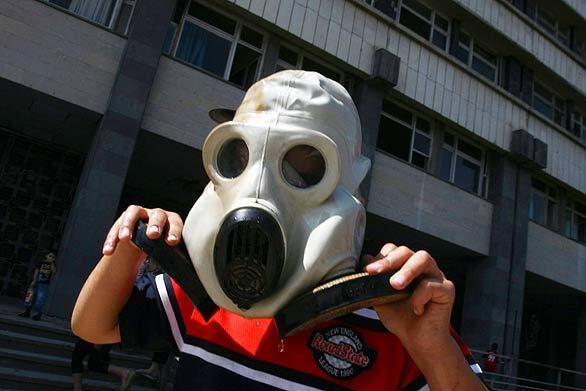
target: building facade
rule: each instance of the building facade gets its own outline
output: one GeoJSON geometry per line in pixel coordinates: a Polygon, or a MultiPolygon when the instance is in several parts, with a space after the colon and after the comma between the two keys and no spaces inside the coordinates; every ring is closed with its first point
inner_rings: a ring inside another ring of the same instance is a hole
{"type": "Polygon", "coordinates": [[[365,250],[374,251],[388,240],[429,251],[458,288],[453,323],[472,347],[484,350],[495,341],[501,353],[586,372],[586,3],[579,0],[213,0],[3,0],[0,5],[0,288],[3,295],[22,296],[35,261],[48,249],[58,250],[58,273],[52,284],[48,312],[68,318],[80,287],[99,258],[104,236],[117,215],[131,203],[167,208],[185,215],[208,181],[201,164],[202,142],[214,125],[207,115],[211,108],[237,106],[248,86],[262,77],[282,69],[315,70],[344,84],[356,101],[363,127],[363,149],[374,165],[362,188],[369,203],[365,250]]]}

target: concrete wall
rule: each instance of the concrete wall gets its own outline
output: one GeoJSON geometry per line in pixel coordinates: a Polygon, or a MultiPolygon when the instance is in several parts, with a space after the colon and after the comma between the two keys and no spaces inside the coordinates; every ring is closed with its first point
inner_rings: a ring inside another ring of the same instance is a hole
{"type": "MultiPolygon", "coordinates": [[[[375,49],[382,47],[399,56],[401,60],[399,79],[396,90],[407,96],[500,148],[508,150],[512,130],[523,128],[548,142],[548,173],[582,192],[586,192],[586,155],[583,147],[566,135],[565,131],[550,121],[534,113],[532,109],[500,88],[478,76],[445,52],[440,51],[404,28],[391,23],[389,18],[360,1],[354,0],[289,1],[235,0],[236,4],[346,62],[365,73],[370,73],[372,65],[372,56],[375,49]],[[571,161],[565,156],[574,156],[571,161]]],[[[580,91],[586,91],[586,73],[570,57],[563,53],[545,55],[544,41],[538,45],[527,47],[530,52],[536,51],[537,57],[547,65],[550,57],[554,62],[564,58],[563,64],[551,65],[567,76],[570,83],[574,83],[580,91]]],[[[488,0],[492,5],[500,10],[502,5],[493,0],[488,0]]],[[[514,23],[511,15],[507,29],[522,22],[514,23]]],[[[531,30],[526,30],[530,37],[538,33],[531,30]]],[[[502,8],[502,13],[509,15],[510,10],[502,8]]]]}
{"type": "Polygon", "coordinates": [[[490,234],[493,206],[487,201],[458,188],[381,152],[376,152],[374,160],[372,178],[368,207],[368,211],[485,255],[489,253],[490,234]]]}
{"type": "Polygon", "coordinates": [[[208,110],[220,107],[237,108],[244,95],[244,91],[226,82],[167,57],[162,56],[143,119],[142,128],[152,132],[198,149],[202,148],[203,142],[210,130],[216,125],[208,116],[208,110]]]}
{"type": "Polygon", "coordinates": [[[529,225],[527,258],[527,270],[544,277],[579,290],[583,292],[586,292],[586,253],[586,246],[554,232],[534,222],[530,222],[529,225]]]}
{"type": "Polygon", "coordinates": [[[126,40],[119,36],[85,21],[35,0],[1,0],[0,5],[0,77],[10,80],[99,113],[105,112],[114,79],[126,40]]]}

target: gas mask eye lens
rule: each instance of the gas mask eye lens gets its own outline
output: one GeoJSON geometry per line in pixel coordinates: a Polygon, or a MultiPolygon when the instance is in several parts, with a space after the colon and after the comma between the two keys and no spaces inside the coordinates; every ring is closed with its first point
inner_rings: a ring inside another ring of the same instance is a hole
{"type": "Polygon", "coordinates": [[[247,166],[249,158],[249,151],[245,142],[241,139],[232,139],[228,141],[221,147],[217,157],[217,167],[220,174],[226,178],[234,178],[240,175],[247,166]]]}
{"type": "Polygon", "coordinates": [[[306,188],[315,185],[321,181],[325,173],[325,161],[321,153],[314,147],[307,145],[297,145],[288,151],[284,157],[282,164],[282,172],[285,179],[289,184],[298,188],[306,188]]]}

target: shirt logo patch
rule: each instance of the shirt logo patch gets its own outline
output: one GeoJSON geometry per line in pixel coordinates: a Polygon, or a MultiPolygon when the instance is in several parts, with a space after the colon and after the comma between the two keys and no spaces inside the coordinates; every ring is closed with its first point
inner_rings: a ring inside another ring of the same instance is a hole
{"type": "Polygon", "coordinates": [[[339,326],[335,326],[324,329],[315,331],[312,335],[308,342],[308,346],[312,351],[315,359],[320,368],[330,376],[340,379],[346,379],[354,377],[362,371],[372,366],[376,356],[376,352],[368,347],[361,336],[350,328],[339,326]]]}

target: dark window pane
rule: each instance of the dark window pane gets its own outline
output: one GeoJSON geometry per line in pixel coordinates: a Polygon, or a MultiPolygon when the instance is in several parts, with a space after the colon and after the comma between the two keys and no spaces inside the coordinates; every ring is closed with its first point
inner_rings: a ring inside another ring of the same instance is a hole
{"type": "Polygon", "coordinates": [[[295,67],[296,65],[297,67],[298,57],[298,53],[286,47],[282,46],[280,46],[279,51],[279,59],[284,61],[290,64],[295,67]]]}
{"type": "Polygon", "coordinates": [[[569,237],[572,237],[572,233],[573,221],[572,222],[573,217],[572,213],[570,209],[566,209],[564,213],[564,234],[569,237]]]}
{"type": "Polygon", "coordinates": [[[581,214],[586,215],[586,205],[576,202],[575,204],[575,208],[577,212],[581,214]]]}
{"type": "Polygon", "coordinates": [[[452,134],[448,133],[444,133],[444,143],[451,146],[454,146],[454,137],[452,134]]]}
{"type": "Polygon", "coordinates": [[[474,55],[473,56],[471,65],[473,69],[486,78],[491,81],[494,81],[496,76],[496,66],[491,66],[486,63],[474,55]]]}
{"type": "Polygon", "coordinates": [[[196,17],[201,20],[211,25],[232,35],[234,34],[236,26],[236,22],[196,2],[192,2],[189,10],[189,14],[196,17]]]}
{"type": "Polygon", "coordinates": [[[414,138],[414,143],[413,148],[418,151],[424,154],[429,156],[430,146],[431,142],[430,138],[421,134],[417,133],[415,133],[414,138]]]}
{"type": "Polygon", "coordinates": [[[407,6],[411,9],[416,12],[420,15],[429,20],[431,20],[431,18],[432,10],[423,4],[418,1],[414,0],[403,0],[403,5],[407,6]]]}
{"type": "Polygon", "coordinates": [[[553,118],[553,108],[550,103],[549,103],[545,101],[541,98],[534,94],[533,99],[533,107],[539,112],[545,116],[551,119],[553,118]]]}
{"type": "Polygon", "coordinates": [[[538,193],[532,191],[530,202],[530,206],[529,217],[533,220],[541,224],[545,224],[545,200],[544,196],[538,193]]]}
{"type": "Polygon", "coordinates": [[[468,66],[469,50],[464,48],[460,46],[457,46],[454,51],[453,55],[462,62],[468,66]]]}
{"type": "Polygon", "coordinates": [[[377,145],[378,148],[406,161],[409,161],[409,154],[411,146],[411,142],[412,130],[382,115],[379,127],[379,135],[377,145]]]}
{"type": "Polygon", "coordinates": [[[441,158],[440,175],[441,178],[447,181],[450,181],[451,169],[452,164],[453,152],[448,150],[444,148],[442,148],[441,158]]]}
{"type": "Polygon", "coordinates": [[[456,185],[466,190],[474,193],[478,193],[478,188],[480,172],[480,168],[478,164],[472,162],[458,155],[456,159],[456,164],[454,182],[456,185]]]}
{"type": "Polygon", "coordinates": [[[412,124],[412,116],[411,112],[389,101],[385,100],[383,102],[383,111],[388,114],[407,123],[408,124],[412,124]]]}
{"type": "Polygon", "coordinates": [[[232,65],[229,80],[234,83],[246,89],[253,84],[256,78],[256,74],[260,57],[259,53],[243,45],[238,44],[232,65]]]}
{"type": "Polygon", "coordinates": [[[537,179],[533,178],[532,181],[532,187],[544,193],[546,193],[546,186],[544,182],[540,181],[537,179]]]}
{"type": "Polygon", "coordinates": [[[578,215],[573,215],[576,220],[576,239],[580,241],[581,242],[586,242],[586,218],[583,217],[578,215]]]}
{"type": "Polygon", "coordinates": [[[263,39],[263,35],[255,31],[250,29],[243,25],[241,33],[240,38],[240,39],[258,48],[262,48],[263,39]]]}
{"type": "Polygon", "coordinates": [[[122,4],[116,25],[114,30],[120,34],[126,34],[129,24],[133,8],[133,6],[129,4],[122,4]]]}
{"type": "Polygon", "coordinates": [[[412,164],[421,168],[425,169],[427,165],[428,158],[425,156],[415,151],[413,151],[411,161],[412,164]]]}
{"type": "Polygon", "coordinates": [[[431,30],[431,24],[428,22],[426,22],[422,19],[414,14],[406,8],[401,8],[400,23],[408,28],[425,39],[429,39],[431,30]]]}
{"type": "Polygon", "coordinates": [[[177,29],[177,25],[175,23],[171,22],[168,28],[165,39],[162,52],[165,53],[169,54],[171,50],[171,48],[175,34],[177,29]]]}
{"type": "Polygon", "coordinates": [[[553,93],[548,90],[538,83],[534,83],[534,90],[535,94],[539,95],[540,98],[546,102],[551,105],[553,105],[553,93]]]}
{"type": "Polygon", "coordinates": [[[470,36],[464,32],[460,31],[458,36],[459,44],[468,48],[470,47],[470,36]]]}
{"type": "Polygon", "coordinates": [[[547,225],[552,228],[556,219],[557,211],[557,203],[551,200],[548,200],[547,209],[547,225]]]}
{"type": "Polygon", "coordinates": [[[482,151],[478,148],[464,141],[460,140],[459,139],[458,146],[458,150],[462,152],[471,157],[480,161],[482,158],[482,151]]]}
{"type": "Polygon", "coordinates": [[[319,73],[326,77],[339,82],[341,81],[341,74],[321,64],[316,62],[309,58],[305,57],[304,56],[302,65],[302,69],[308,71],[314,71],[319,73]]]}
{"type": "Polygon", "coordinates": [[[197,66],[209,71],[223,78],[231,45],[231,42],[216,35],[192,23],[186,22],[177,48],[176,57],[197,66]]]}
{"type": "Polygon", "coordinates": [[[416,128],[428,134],[430,133],[430,122],[420,117],[417,117],[416,120],[416,128]]]}
{"type": "Polygon", "coordinates": [[[436,46],[444,50],[446,49],[447,43],[447,35],[437,30],[434,30],[433,33],[432,39],[432,43],[436,46]]]}
{"type": "Polygon", "coordinates": [[[69,8],[70,4],[71,4],[72,0],[49,0],[50,3],[57,5],[64,8],[69,8]]]}
{"type": "Polygon", "coordinates": [[[434,25],[439,27],[443,30],[447,32],[448,30],[449,23],[447,19],[444,18],[437,14],[436,13],[434,20],[434,25]]]}

